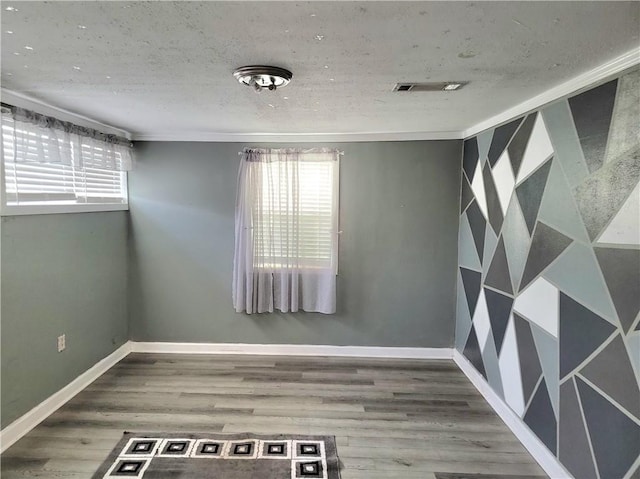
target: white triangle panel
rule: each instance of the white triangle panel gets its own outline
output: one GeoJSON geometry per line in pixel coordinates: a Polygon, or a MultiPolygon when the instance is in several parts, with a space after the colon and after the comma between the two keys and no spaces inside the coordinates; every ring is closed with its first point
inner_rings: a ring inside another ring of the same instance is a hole
{"type": "Polygon", "coordinates": [[[482,168],[478,166],[475,171],[471,187],[480,208],[486,219],[488,219],[488,210],[485,189],[482,172],[482,168]]]}
{"type": "Polygon", "coordinates": [[[507,148],[504,151],[495,164],[492,171],[493,176],[501,209],[504,217],[507,210],[511,196],[514,190],[515,181],[507,148]]]}
{"type": "Polygon", "coordinates": [[[484,351],[487,340],[491,331],[491,327],[488,310],[485,297],[484,290],[481,290],[478,300],[475,312],[474,311],[473,322],[477,335],[477,337],[481,351],[484,351]]]}
{"type": "Polygon", "coordinates": [[[525,403],[522,385],[521,373],[513,317],[511,316],[508,323],[498,362],[504,391],[505,401],[518,416],[522,417],[525,410],[525,403]]]}
{"type": "Polygon", "coordinates": [[[519,183],[548,159],[554,152],[542,115],[538,113],[531,134],[530,138],[524,153],[522,162],[516,183],[519,183]]]}
{"type": "Polygon", "coordinates": [[[598,239],[598,243],[633,245],[640,245],[640,183],[634,189],[627,200],[608,226],[598,239]]]}
{"type": "Polygon", "coordinates": [[[559,290],[541,276],[522,292],[514,301],[513,309],[521,315],[536,324],[556,338],[558,337],[559,312],[559,290]]]}

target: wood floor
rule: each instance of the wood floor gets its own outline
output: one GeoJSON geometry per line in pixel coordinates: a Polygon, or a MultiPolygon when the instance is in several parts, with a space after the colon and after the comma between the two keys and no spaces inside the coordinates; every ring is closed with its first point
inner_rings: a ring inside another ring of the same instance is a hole
{"type": "Polygon", "coordinates": [[[451,360],[424,361],[329,358],[131,354],[5,452],[1,458],[1,479],[32,477],[47,478],[89,478],[116,444],[124,430],[147,432],[235,432],[317,434],[336,435],[343,479],[455,479],[499,478],[504,479],[546,477],[544,473],[451,360]]]}

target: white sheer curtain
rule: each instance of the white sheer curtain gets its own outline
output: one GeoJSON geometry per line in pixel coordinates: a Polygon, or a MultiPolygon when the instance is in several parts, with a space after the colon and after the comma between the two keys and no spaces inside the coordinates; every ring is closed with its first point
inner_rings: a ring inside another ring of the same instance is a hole
{"type": "Polygon", "coordinates": [[[329,314],[335,313],[336,299],[339,151],[326,149],[303,150],[295,149],[244,149],[240,163],[236,209],[233,287],[233,301],[236,312],[256,313],[272,312],[276,309],[284,312],[309,311],[329,314]]]}
{"type": "Polygon", "coordinates": [[[3,129],[6,125],[7,131],[3,131],[3,136],[9,133],[12,137],[10,143],[13,152],[4,151],[17,163],[34,162],[38,163],[61,164],[79,169],[90,168],[123,171],[132,170],[132,150],[130,141],[113,135],[109,135],[20,108],[3,105],[1,109],[3,129]]]}

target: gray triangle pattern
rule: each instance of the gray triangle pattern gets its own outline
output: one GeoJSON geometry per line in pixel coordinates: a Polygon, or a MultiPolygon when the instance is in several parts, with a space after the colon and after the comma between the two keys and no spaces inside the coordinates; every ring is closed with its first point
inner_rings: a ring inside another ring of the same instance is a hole
{"type": "Polygon", "coordinates": [[[457,274],[457,298],[456,315],[455,346],[458,351],[462,351],[467,340],[472,325],[472,321],[467,302],[464,286],[460,272],[457,274]]]}
{"type": "Polygon", "coordinates": [[[543,223],[538,222],[534,233],[519,290],[524,290],[528,284],[540,274],[553,261],[564,252],[565,249],[571,244],[573,240],[543,223]]]}
{"type": "Polygon", "coordinates": [[[463,170],[470,181],[472,180],[474,176],[475,170],[478,164],[478,143],[476,138],[471,138],[464,141],[463,154],[463,170]]]}
{"type": "Polygon", "coordinates": [[[632,152],[606,164],[596,172],[588,177],[573,190],[574,197],[586,228],[592,241],[597,238],[624,204],[631,193],[640,180],[640,143],[632,152]]]}
{"type": "Polygon", "coordinates": [[[493,167],[502,153],[506,148],[515,132],[522,121],[521,117],[504,125],[497,127],[494,131],[492,140],[488,155],[488,159],[491,167],[493,167]]]}
{"type": "Polygon", "coordinates": [[[500,238],[493,257],[487,274],[485,278],[485,284],[492,287],[509,294],[513,294],[513,290],[511,282],[511,278],[505,251],[504,242],[502,238],[500,238]]]}
{"type": "Polygon", "coordinates": [[[551,451],[556,455],[557,447],[557,420],[550,401],[546,384],[544,379],[542,379],[523,418],[525,422],[547,447],[551,451]]]}
{"type": "Polygon", "coordinates": [[[478,372],[487,380],[487,376],[482,357],[482,355],[475,330],[476,329],[472,326],[471,330],[468,336],[467,342],[463,351],[463,355],[468,359],[478,372]]]}
{"type": "Polygon", "coordinates": [[[610,323],[564,294],[560,292],[560,311],[559,330],[560,352],[560,377],[564,378],[576,368],[604,343],[617,329],[610,323]]]}
{"type": "Polygon", "coordinates": [[[537,218],[550,168],[552,162],[552,158],[541,166],[516,188],[516,192],[521,208],[525,220],[530,233],[532,233],[537,218]]]}
{"type": "Polygon", "coordinates": [[[527,116],[514,136],[508,148],[509,157],[510,159],[515,177],[517,177],[524,155],[536,118],[537,114],[534,113],[527,116]]]}
{"type": "Polygon", "coordinates": [[[464,173],[462,176],[462,181],[463,183],[461,193],[461,213],[466,209],[474,198],[474,195],[468,180],[467,179],[464,173]]]}
{"type": "Polygon", "coordinates": [[[483,258],[484,256],[484,261],[482,270],[485,277],[488,272],[498,241],[498,239],[494,232],[492,228],[488,227],[487,226],[485,234],[484,251],[483,258]]]}
{"type": "Polygon", "coordinates": [[[554,157],[561,165],[568,183],[573,188],[583,182],[589,173],[575,129],[567,100],[563,100],[555,103],[545,108],[542,113],[549,136],[553,146],[554,153],[554,157]]]}
{"type": "Polygon", "coordinates": [[[481,262],[483,261],[483,256],[485,236],[486,221],[478,205],[477,200],[475,200],[470,203],[466,213],[471,229],[478,254],[481,262]]]}
{"type": "Polygon", "coordinates": [[[542,370],[535,345],[529,322],[516,313],[513,315],[519,354],[522,384],[525,402],[528,402],[532,395],[535,387],[542,374],[542,370]]]}
{"type": "Polygon", "coordinates": [[[575,239],[589,243],[590,241],[586,230],[572,195],[570,187],[567,183],[559,161],[554,160],[552,164],[540,208],[538,214],[538,220],[543,222],[553,227],[557,230],[575,239]]]}
{"type": "Polygon", "coordinates": [[[460,217],[459,236],[458,242],[459,246],[459,265],[470,269],[477,270],[482,269],[481,263],[476,250],[473,235],[468,220],[467,215],[464,214],[460,217]]]}
{"type": "Polygon", "coordinates": [[[470,316],[473,317],[479,296],[481,284],[481,273],[466,268],[460,267],[460,271],[469,310],[470,316]]]}
{"type": "Polygon", "coordinates": [[[499,234],[504,219],[492,173],[488,165],[487,164],[483,170],[483,176],[488,212],[489,222],[495,233],[499,234]]]}
{"type": "Polygon", "coordinates": [[[487,157],[491,143],[493,138],[494,130],[488,130],[477,135],[478,150],[481,166],[484,166],[486,163],[487,157]]]}
{"type": "Polygon", "coordinates": [[[606,147],[616,94],[618,80],[614,80],[573,97],[568,100],[578,137],[590,172],[596,171],[603,165],[606,147]]]}
{"type": "Polygon", "coordinates": [[[610,293],[625,333],[631,328],[640,310],[640,250],[595,247],[595,252],[610,293]]]}
{"type": "Polygon", "coordinates": [[[640,391],[622,338],[618,335],[594,358],[584,367],[580,370],[580,374],[600,389],[634,416],[640,420],[640,391]],[[615,365],[615,375],[611,371],[611,365],[615,365]]]}
{"type": "Polygon", "coordinates": [[[505,251],[511,277],[512,284],[517,286],[520,283],[525,266],[529,249],[530,238],[528,230],[520,209],[516,196],[517,195],[513,195],[508,208],[503,225],[502,236],[505,246],[505,251]]]}
{"type": "Polygon", "coordinates": [[[487,379],[493,390],[499,394],[499,396],[504,398],[504,394],[503,390],[502,381],[498,360],[498,354],[492,337],[490,334],[482,352],[483,362],[487,375],[487,379]]]}
{"type": "Polygon", "coordinates": [[[556,417],[558,417],[559,411],[559,345],[556,339],[541,328],[533,323],[529,323],[530,325],[535,344],[550,398],[556,417]]]}
{"type": "Polygon", "coordinates": [[[573,242],[562,255],[545,270],[543,277],[547,279],[561,290],[604,318],[617,325],[616,312],[607,292],[607,288],[592,248],[582,243],[573,242]]]}
{"type": "Polygon", "coordinates": [[[619,78],[617,93],[612,120],[610,126],[609,138],[604,162],[606,163],[617,160],[621,156],[626,154],[634,149],[637,145],[640,134],[640,70],[636,70],[619,78]]]}
{"type": "Polygon", "coordinates": [[[640,451],[640,426],[634,422],[611,403],[583,381],[576,375],[576,382],[595,456],[597,465],[601,478],[620,478],[624,477],[638,457],[638,451],[640,451]]]}
{"type": "Polygon", "coordinates": [[[594,461],[592,457],[587,433],[573,379],[571,379],[560,385],[560,408],[558,456],[564,466],[572,473],[575,478],[588,479],[598,479],[594,461]]]}
{"type": "Polygon", "coordinates": [[[640,378],[640,331],[635,330],[626,336],[626,343],[628,348],[630,360],[632,361],[632,366],[634,367],[636,378],[640,378]]]}
{"type": "Polygon", "coordinates": [[[500,353],[502,346],[513,304],[512,298],[489,289],[485,288],[485,296],[489,318],[491,325],[491,331],[494,339],[494,343],[498,354],[500,353]]]}

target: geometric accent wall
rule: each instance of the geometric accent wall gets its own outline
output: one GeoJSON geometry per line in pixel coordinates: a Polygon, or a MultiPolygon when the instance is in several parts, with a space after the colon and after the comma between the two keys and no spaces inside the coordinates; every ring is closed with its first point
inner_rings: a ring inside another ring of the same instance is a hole
{"type": "Polygon", "coordinates": [[[496,392],[576,478],[610,479],[640,476],[640,71],[635,71],[465,140],[461,192],[456,347],[474,366],[496,392]]]}

